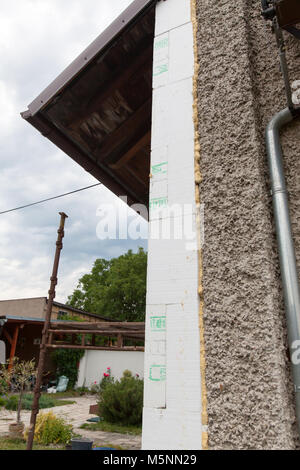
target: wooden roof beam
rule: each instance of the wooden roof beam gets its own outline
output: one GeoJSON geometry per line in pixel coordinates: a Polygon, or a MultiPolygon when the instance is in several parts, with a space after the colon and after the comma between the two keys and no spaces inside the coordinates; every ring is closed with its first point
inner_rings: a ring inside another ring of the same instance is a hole
{"type": "Polygon", "coordinates": [[[75,120],[66,125],[75,130],[83,122],[91,116],[108,97],[123,86],[134,74],[140,73],[149,68],[149,61],[152,63],[153,49],[153,41],[151,37],[151,40],[147,47],[141,50],[139,55],[135,55],[133,60],[128,65],[122,64],[116,71],[113,77],[108,80],[108,82],[103,85],[98,93],[90,99],[86,106],[75,120]]]}
{"type": "Polygon", "coordinates": [[[95,155],[97,163],[102,162],[118,147],[126,137],[128,140],[128,135],[134,136],[137,130],[147,123],[147,119],[149,119],[149,127],[151,124],[151,118],[152,100],[151,96],[144,104],[115,130],[104,139],[101,146],[95,151],[95,155]]]}
{"type": "Polygon", "coordinates": [[[111,327],[115,328],[119,327],[127,329],[139,328],[144,329],[145,327],[145,322],[102,322],[73,322],[69,321],[64,323],[61,321],[51,321],[51,329],[55,328],[62,329],[71,327],[71,328],[75,327],[77,329],[93,329],[97,330],[98,328],[102,329],[107,327],[111,327]]]}
{"type": "Polygon", "coordinates": [[[109,346],[111,347],[90,346],[86,346],[65,344],[58,344],[60,345],[52,344],[47,344],[46,346],[47,348],[56,349],[62,348],[65,349],[74,349],[95,350],[105,350],[126,351],[144,351],[144,347],[140,346],[132,347],[128,346],[118,347],[109,346]]]}
{"type": "Polygon", "coordinates": [[[88,334],[109,335],[117,335],[121,334],[124,335],[129,334],[144,335],[146,331],[142,330],[121,330],[123,329],[115,330],[76,330],[72,329],[68,330],[63,329],[59,330],[51,329],[50,328],[49,333],[56,334],[88,334]]]}
{"type": "Polygon", "coordinates": [[[127,151],[118,161],[114,163],[109,165],[111,169],[115,169],[117,170],[121,168],[131,160],[141,149],[147,145],[149,145],[151,141],[151,130],[150,130],[145,134],[127,151]]]}

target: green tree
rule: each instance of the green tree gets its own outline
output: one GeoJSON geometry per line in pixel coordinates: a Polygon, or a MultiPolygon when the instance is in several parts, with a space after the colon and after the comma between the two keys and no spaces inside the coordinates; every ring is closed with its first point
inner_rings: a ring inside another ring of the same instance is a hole
{"type": "Polygon", "coordinates": [[[108,260],[102,258],[96,260],[90,274],[84,275],[79,281],[77,288],[68,299],[68,303],[74,307],[83,309],[87,311],[122,321],[145,321],[146,284],[147,255],[141,247],[135,254],[130,250],[125,254],[119,257],[108,260]]]}

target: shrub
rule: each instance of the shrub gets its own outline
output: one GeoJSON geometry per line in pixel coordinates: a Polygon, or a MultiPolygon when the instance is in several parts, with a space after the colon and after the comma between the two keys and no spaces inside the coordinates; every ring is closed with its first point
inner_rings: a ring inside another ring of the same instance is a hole
{"type": "Polygon", "coordinates": [[[97,382],[94,382],[91,386],[89,390],[89,393],[94,394],[92,395],[97,394],[98,394],[100,390],[100,386],[101,385],[97,384],[97,382]]]}
{"type": "MultiPolygon", "coordinates": [[[[62,443],[60,444],[66,444],[70,441],[73,436],[72,426],[67,424],[63,419],[56,416],[51,411],[47,413],[39,413],[37,417],[34,439],[35,442],[45,445],[62,443]]],[[[24,435],[26,439],[28,435],[28,429],[27,429],[24,435]]]]}
{"type": "Polygon", "coordinates": [[[18,397],[16,396],[11,396],[6,400],[5,407],[6,409],[12,411],[16,411],[18,408],[18,397]]]}
{"type": "Polygon", "coordinates": [[[88,387],[84,386],[81,386],[76,388],[76,392],[81,396],[82,396],[86,394],[90,392],[89,391],[88,387]]]}
{"type": "Polygon", "coordinates": [[[137,377],[133,377],[130,371],[124,371],[122,379],[106,384],[99,396],[99,412],[106,422],[128,425],[140,425],[142,421],[143,393],[143,381],[137,377]]]}
{"type": "Polygon", "coordinates": [[[98,389],[98,393],[101,394],[104,390],[108,384],[110,384],[114,383],[114,378],[111,374],[111,370],[110,367],[107,367],[106,372],[103,373],[103,376],[99,384],[98,389]]]}
{"type": "Polygon", "coordinates": [[[1,365],[0,368],[0,393],[2,394],[6,394],[9,390],[9,380],[8,373],[5,369],[3,365],[1,365]]]}
{"type": "MultiPolygon", "coordinates": [[[[60,406],[75,403],[74,401],[59,400],[54,396],[47,395],[41,394],[39,401],[39,409],[51,408],[56,406],[60,406]]],[[[0,398],[0,406],[4,406],[8,410],[16,411],[18,408],[18,396],[13,395],[8,398],[0,398]]],[[[21,409],[24,410],[32,410],[33,394],[28,393],[23,395],[21,409]]]]}
{"type": "Polygon", "coordinates": [[[0,397],[0,407],[5,406],[7,400],[3,397],[0,397]]]}
{"type": "MultiPolygon", "coordinates": [[[[41,395],[39,399],[39,407],[40,409],[49,408],[56,406],[56,401],[54,397],[47,395],[41,395]]],[[[31,410],[32,406],[33,399],[33,395],[31,394],[25,394],[23,398],[23,409],[27,410],[31,410]]]]}
{"type": "MultiPolygon", "coordinates": [[[[52,397],[45,395],[41,395],[40,399],[39,400],[39,407],[40,409],[53,407],[56,405],[55,401],[52,397]]],[[[7,410],[17,411],[18,407],[18,397],[14,395],[12,395],[4,401],[4,405],[7,410]]],[[[22,400],[22,402],[21,409],[26,410],[31,410],[32,406],[33,399],[33,395],[31,394],[24,394],[22,400]]]]}

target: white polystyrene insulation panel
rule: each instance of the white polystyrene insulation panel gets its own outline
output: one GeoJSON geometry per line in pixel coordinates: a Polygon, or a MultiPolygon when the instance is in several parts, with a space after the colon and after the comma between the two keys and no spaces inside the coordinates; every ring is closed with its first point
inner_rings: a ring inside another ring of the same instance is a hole
{"type": "Polygon", "coordinates": [[[193,44],[193,33],[190,10],[190,0],[166,0],[158,3],[156,9],[156,36],[154,42],[152,127],[150,196],[150,213],[148,250],[146,328],[144,375],[143,449],[201,449],[201,401],[200,346],[198,315],[199,308],[198,289],[198,256],[196,238],[195,180],[194,169],[193,77],[194,69],[193,44]],[[177,229],[171,233],[179,237],[168,239],[168,229],[171,225],[177,229]],[[184,207],[184,220],[190,224],[191,230],[184,231],[186,224],[182,224],[182,211],[184,207]]]}
{"type": "Polygon", "coordinates": [[[143,421],[142,449],[146,450],[193,450],[200,449],[201,431],[201,417],[199,412],[190,412],[178,407],[175,409],[164,409],[144,408],[143,421]]]}
{"type": "Polygon", "coordinates": [[[156,10],[156,16],[155,35],[156,37],[164,33],[180,26],[186,23],[191,22],[191,15],[190,0],[163,0],[158,3],[156,10]]]}

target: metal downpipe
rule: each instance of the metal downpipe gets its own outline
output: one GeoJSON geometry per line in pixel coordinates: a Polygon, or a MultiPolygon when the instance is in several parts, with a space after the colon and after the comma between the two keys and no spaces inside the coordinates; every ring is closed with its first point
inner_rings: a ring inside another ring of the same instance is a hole
{"type": "Polygon", "coordinates": [[[288,202],[288,196],[285,179],[282,150],[280,140],[280,131],[283,126],[293,121],[294,117],[290,110],[286,108],[275,115],[268,124],[266,131],[266,142],[272,193],[275,223],[280,264],[288,333],[288,338],[291,360],[296,399],[296,413],[299,433],[300,435],[300,293],[294,245],[292,234],[288,202]]]}

